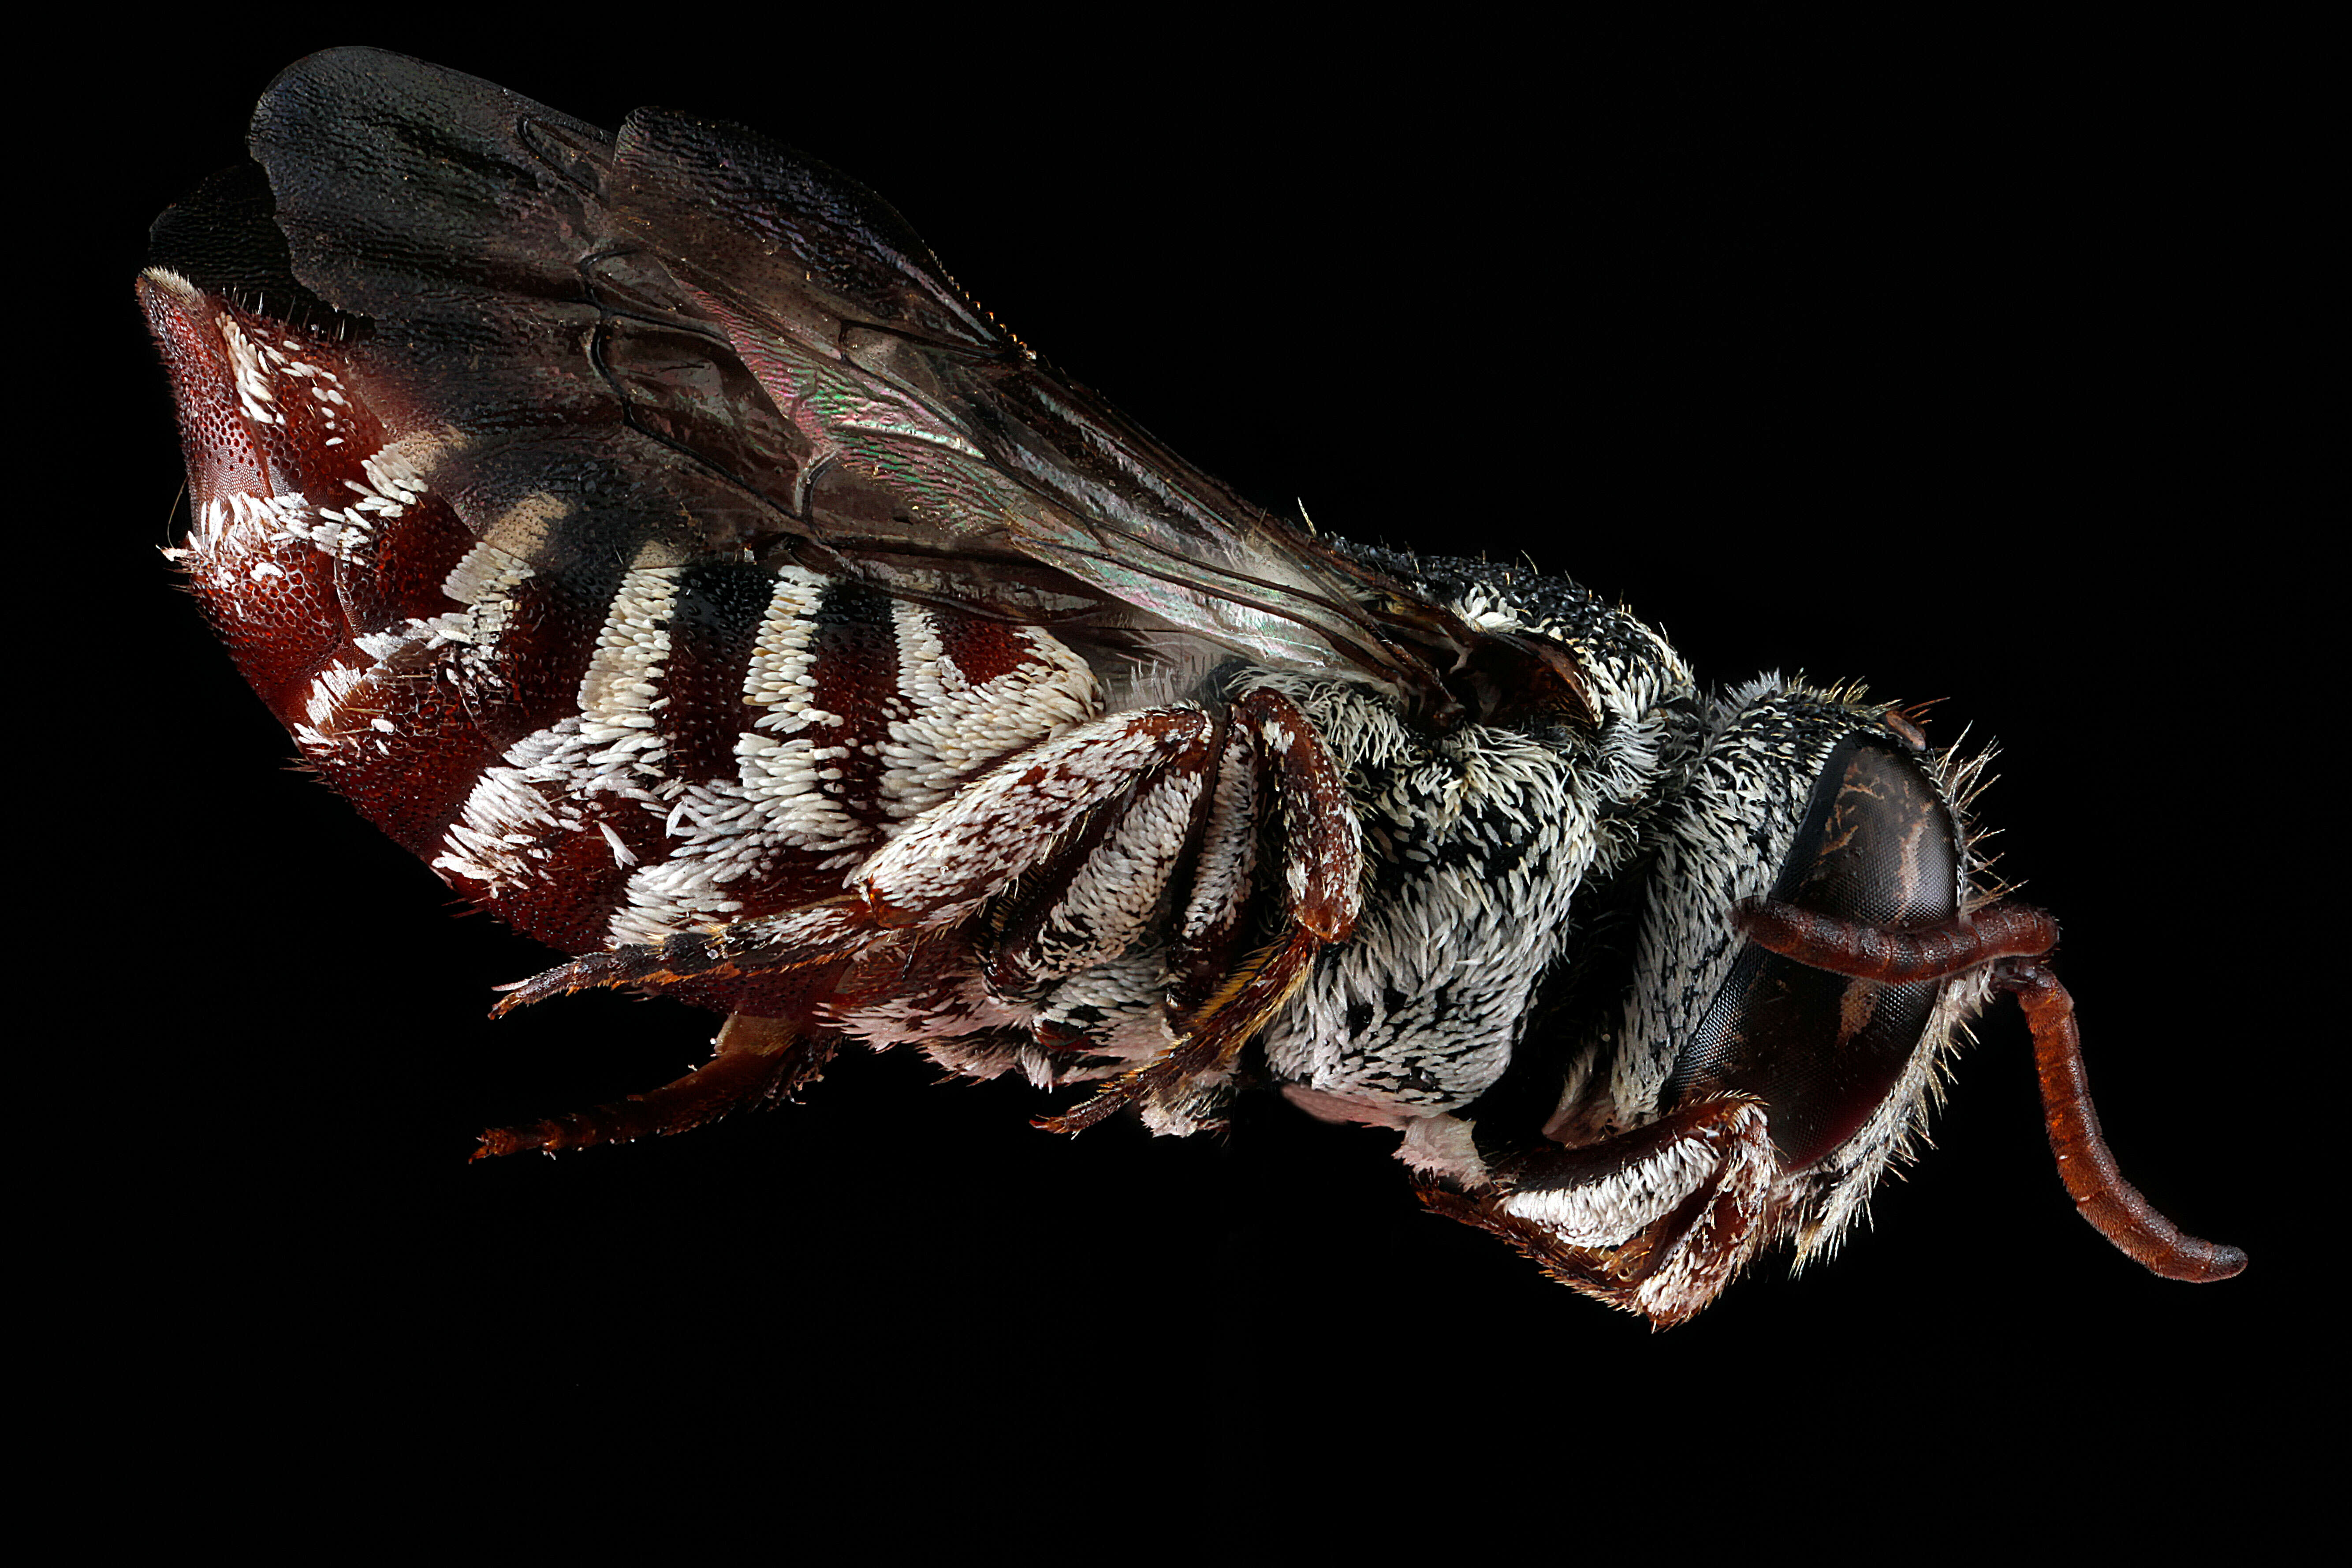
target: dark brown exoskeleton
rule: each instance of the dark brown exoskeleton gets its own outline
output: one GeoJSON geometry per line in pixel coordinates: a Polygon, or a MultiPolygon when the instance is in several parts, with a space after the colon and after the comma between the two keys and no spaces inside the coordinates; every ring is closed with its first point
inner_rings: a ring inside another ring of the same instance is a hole
{"type": "Polygon", "coordinates": [[[833,170],[736,128],[644,110],[614,136],[477,80],[377,51],[342,50],[299,62],[262,100],[246,164],[164,216],[140,292],[177,388],[196,520],[179,561],[243,671],[325,779],[474,902],[576,958],[511,990],[500,1010],[590,985],[662,993],[728,1016],[708,1066],[633,1100],[484,1135],[483,1152],[562,1149],[680,1130],[804,1086],[842,1040],[914,1045],[959,1073],[1089,1088],[1049,1125],[1073,1131],[1118,1110],[1174,1133],[1213,1124],[1236,1089],[1263,1082],[1318,1116],[1393,1129],[1432,1207],[1508,1238],[1575,1288],[1664,1325],[1688,1318],[1771,1243],[1828,1247],[1921,1128],[1934,1078],[1967,1020],[1998,993],[2017,994],[2032,1026],[2061,1170],[2084,1215],[2141,1263],[2173,1279],[2226,1278],[2243,1256],[2179,1234],[2115,1173],[2090,1112],[2049,919],[1981,889],[1964,808],[1974,765],[1929,749],[1908,715],[1852,691],[1771,679],[1706,693],[1656,633],[1566,579],[1318,539],[1255,510],[1056,373],[969,302],[895,212],[833,170]]]}

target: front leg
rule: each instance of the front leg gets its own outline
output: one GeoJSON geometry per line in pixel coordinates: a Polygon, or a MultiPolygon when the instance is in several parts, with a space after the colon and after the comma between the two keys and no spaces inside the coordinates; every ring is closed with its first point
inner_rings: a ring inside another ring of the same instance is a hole
{"type": "Polygon", "coordinates": [[[1431,1209],[1507,1240],[1559,1281],[1611,1305],[1644,1315],[1659,1329],[1685,1322],[1715,1298],[1770,1236],[1768,1207],[1778,1163],[1762,1106],[1748,1098],[1726,1096],[1680,1108],[1639,1129],[1581,1147],[1548,1145],[1475,1172],[1457,1167],[1451,1173],[1468,1191],[1433,1182],[1420,1194],[1431,1209]]]}

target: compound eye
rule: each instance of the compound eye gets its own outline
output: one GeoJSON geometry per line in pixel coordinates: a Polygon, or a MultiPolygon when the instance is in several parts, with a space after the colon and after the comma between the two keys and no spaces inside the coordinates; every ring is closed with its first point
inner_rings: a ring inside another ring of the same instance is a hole
{"type": "MultiPolygon", "coordinates": [[[[1668,1095],[1671,1105],[1730,1090],[1763,1100],[1772,1138],[1786,1170],[1801,1170],[1829,1156],[1864,1128],[1901,1081],[1927,1026],[1942,981],[1889,984],[1832,973],[1748,945],[1698,1028],[1679,1056],[1668,1095]]],[[[1952,819],[1937,791],[1912,758],[1874,740],[1854,738],[1834,750],[1818,776],[1804,820],[1770,894],[1771,899],[1849,921],[1898,931],[1948,921],[1958,914],[1958,856],[1952,819]]]]}

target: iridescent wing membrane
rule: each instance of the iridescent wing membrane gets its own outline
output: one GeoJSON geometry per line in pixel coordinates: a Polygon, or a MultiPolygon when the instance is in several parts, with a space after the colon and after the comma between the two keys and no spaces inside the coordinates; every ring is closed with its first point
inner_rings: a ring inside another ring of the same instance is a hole
{"type": "Polygon", "coordinates": [[[587,556],[653,563],[789,559],[905,595],[1030,623],[1185,633],[1263,661],[1349,673],[1418,696],[1476,638],[1455,619],[1254,508],[1038,360],[969,301],[895,211],[845,176],[744,130],[654,109],[633,113],[616,138],[486,83],[376,51],[349,50],[307,59],[278,79],[257,112],[252,139],[299,283],[342,315],[401,326],[354,343],[352,373],[394,442],[420,442],[420,475],[452,501],[469,532],[543,569],[579,571],[587,556]]]}

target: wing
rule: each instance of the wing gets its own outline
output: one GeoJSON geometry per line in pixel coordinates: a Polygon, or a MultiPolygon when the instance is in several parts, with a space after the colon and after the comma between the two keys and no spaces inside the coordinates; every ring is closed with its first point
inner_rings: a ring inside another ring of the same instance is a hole
{"type": "Polygon", "coordinates": [[[446,497],[473,538],[548,576],[709,562],[790,563],[992,617],[1155,647],[1189,639],[1276,666],[1349,675],[1380,684],[1424,721],[1443,723],[1530,681],[1575,694],[1577,674],[1557,648],[1529,648],[1472,626],[1402,583],[1254,507],[1042,361],[968,300],[897,212],[836,171],[737,127],[641,110],[614,136],[482,81],[383,51],[346,48],[311,57],[283,73],[257,109],[249,144],[268,193],[248,177],[215,186],[158,225],[157,258],[210,289],[285,299],[287,310],[331,312],[349,349],[344,383],[383,425],[383,480],[446,497]]]}

